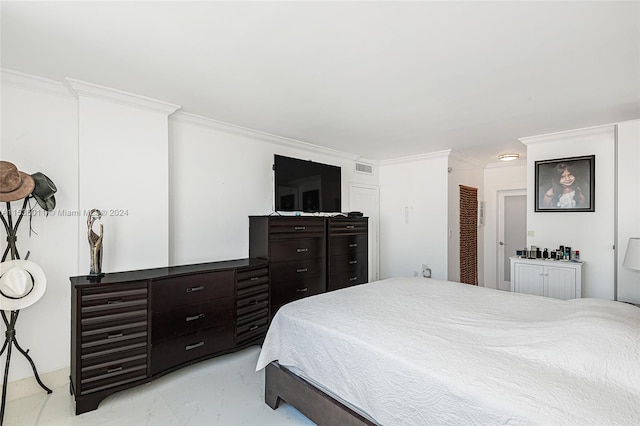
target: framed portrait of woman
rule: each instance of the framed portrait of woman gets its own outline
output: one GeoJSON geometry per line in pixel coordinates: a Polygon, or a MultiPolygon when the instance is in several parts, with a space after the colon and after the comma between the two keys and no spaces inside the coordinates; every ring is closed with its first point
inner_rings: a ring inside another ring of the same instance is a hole
{"type": "Polygon", "coordinates": [[[535,212],[595,212],[595,155],[539,161],[535,161],[535,212]]]}

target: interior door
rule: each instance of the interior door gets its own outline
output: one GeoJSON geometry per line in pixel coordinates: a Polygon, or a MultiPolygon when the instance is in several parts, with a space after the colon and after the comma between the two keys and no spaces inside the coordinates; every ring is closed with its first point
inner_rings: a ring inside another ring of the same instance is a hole
{"type": "Polygon", "coordinates": [[[379,280],[379,255],[378,246],[379,200],[379,187],[360,184],[352,184],[350,187],[350,207],[351,211],[359,211],[369,218],[368,225],[368,254],[369,276],[369,282],[379,280]]]}
{"type": "Polygon", "coordinates": [[[526,190],[498,191],[499,208],[498,209],[498,243],[497,252],[498,266],[497,264],[498,289],[508,291],[510,291],[511,284],[510,257],[516,255],[516,250],[523,249],[526,245],[526,190]]]}

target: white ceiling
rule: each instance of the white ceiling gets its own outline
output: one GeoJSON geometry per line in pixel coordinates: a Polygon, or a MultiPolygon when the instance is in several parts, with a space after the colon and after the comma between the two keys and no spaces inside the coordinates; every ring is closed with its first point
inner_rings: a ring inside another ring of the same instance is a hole
{"type": "Polygon", "coordinates": [[[640,2],[302,2],[21,2],[1,1],[1,67],[59,81],[69,77],[182,105],[182,111],[355,154],[371,160],[396,158],[453,148],[486,163],[495,162],[497,153],[511,151],[525,154],[525,147],[516,138],[640,118],[640,2]]]}

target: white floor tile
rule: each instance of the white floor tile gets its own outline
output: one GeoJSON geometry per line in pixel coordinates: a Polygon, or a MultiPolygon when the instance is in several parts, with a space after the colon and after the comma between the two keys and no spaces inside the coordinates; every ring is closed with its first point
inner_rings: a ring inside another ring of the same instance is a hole
{"type": "Polygon", "coordinates": [[[52,394],[48,395],[44,392],[6,403],[4,426],[89,426],[96,425],[131,426],[148,425],[171,426],[175,425],[186,426],[214,425],[229,426],[243,425],[251,426],[312,425],[314,424],[292,407],[283,403],[277,410],[273,410],[264,403],[264,371],[254,372],[260,348],[255,346],[239,352],[204,361],[159,378],[153,382],[113,394],[101,402],[98,409],[78,416],[74,414],[75,406],[67,385],[54,388],[52,394]]]}

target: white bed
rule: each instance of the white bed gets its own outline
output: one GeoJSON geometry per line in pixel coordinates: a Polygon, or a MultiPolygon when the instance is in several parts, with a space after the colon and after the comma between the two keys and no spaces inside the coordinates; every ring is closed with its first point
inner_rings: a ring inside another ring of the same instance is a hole
{"type": "Polygon", "coordinates": [[[457,283],[421,278],[395,278],[357,286],[302,299],[282,307],[272,321],[257,364],[257,371],[275,361],[296,371],[382,425],[471,424],[597,424],[640,425],[640,309],[624,303],[593,299],[563,300],[505,292],[457,283]]]}

